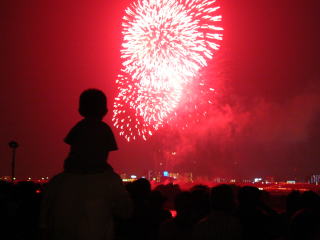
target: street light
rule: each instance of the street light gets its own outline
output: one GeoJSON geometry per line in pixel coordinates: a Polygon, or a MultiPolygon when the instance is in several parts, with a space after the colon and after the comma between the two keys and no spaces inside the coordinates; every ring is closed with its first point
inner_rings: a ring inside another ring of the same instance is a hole
{"type": "Polygon", "coordinates": [[[11,181],[14,182],[15,178],[15,162],[16,154],[16,150],[19,146],[19,144],[15,141],[10,141],[8,144],[9,146],[12,150],[12,161],[11,168],[12,166],[11,171],[11,181]]]}

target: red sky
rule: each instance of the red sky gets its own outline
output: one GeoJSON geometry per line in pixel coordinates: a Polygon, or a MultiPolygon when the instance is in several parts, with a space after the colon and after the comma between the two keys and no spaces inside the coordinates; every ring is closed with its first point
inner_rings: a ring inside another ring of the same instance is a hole
{"type": "MultiPolygon", "coordinates": [[[[320,54],[319,41],[320,3],[316,0],[260,0],[219,0],[223,15],[224,39],[221,50],[208,69],[212,77],[212,82],[218,93],[215,107],[211,111],[210,118],[200,126],[186,131],[176,130],[159,134],[147,142],[126,143],[116,134],[121,151],[111,154],[110,161],[117,170],[141,174],[153,166],[157,150],[176,150],[179,155],[170,165],[184,169],[193,169],[199,173],[243,177],[270,176],[303,177],[312,173],[320,173],[320,98],[320,54]]],[[[89,87],[100,88],[108,94],[110,111],[116,90],[114,82],[120,68],[121,18],[125,8],[132,1],[45,1],[36,0],[26,1],[0,1],[0,46],[1,54],[0,85],[0,175],[10,175],[10,150],[6,143],[15,138],[20,144],[17,157],[17,177],[35,176],[51,176],[61,170],[68,149],[62,140],[68,131],[80,118],[77,112],[77,103],[80,92],[89,87]]],[[[109,115],[105,120],[111,124],[109,115]]]]}

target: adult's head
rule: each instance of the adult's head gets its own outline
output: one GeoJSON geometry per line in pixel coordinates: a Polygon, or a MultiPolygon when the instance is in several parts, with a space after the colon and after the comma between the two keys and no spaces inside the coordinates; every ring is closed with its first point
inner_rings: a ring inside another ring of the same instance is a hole
{"type": "Polygon", "coordinates": [[[95,89],[88,89],[81,93],[79,101],[79,114],[85,118],[96,118],[101,119],[106,115],[108,111],[107,106],[107,100],[106,96],[101,90],[95,89]]]}

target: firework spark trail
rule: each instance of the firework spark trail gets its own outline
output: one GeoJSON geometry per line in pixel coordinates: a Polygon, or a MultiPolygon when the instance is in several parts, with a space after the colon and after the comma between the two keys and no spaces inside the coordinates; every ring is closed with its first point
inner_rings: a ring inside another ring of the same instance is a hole
{"type": "Polygon", "coordinates": [[[221,15],[214,15],[219,8],[215,6],[215,0],[138,0],[126,9],[123,19],[123,41],[121,55],[123,66],[116,82],[119,92],[115,100],[113,121],[115,126],[120,129],[120,133],[129,141],[139,136],[146,140],[148,135],[152,135],[152,132],[165,124],[175,113],[188,84],[192,83],[203,67],[207,66],[207,60],[213,58],[213,52],[219,49],[218,41],[222,39],[222,28],[216,25],[221,19],[221,15]]]}

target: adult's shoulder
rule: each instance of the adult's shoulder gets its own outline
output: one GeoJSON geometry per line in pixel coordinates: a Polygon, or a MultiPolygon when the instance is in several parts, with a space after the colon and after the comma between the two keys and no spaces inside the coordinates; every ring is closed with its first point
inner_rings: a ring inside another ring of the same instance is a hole
{"type": "Polygon", "coordinates": [[[62,172],[60,173],[59,173],[55,175],[50,179],[46,185],[46,187],[47,191],[49,188],[51,192],[52,191],[59,189],[63,182],[65,182],[65,179],[68,178],[68,173],[62,172]]]}
{"type": "Polygon", "coordinates": [[[49,180],[48,184],[50,184],[61,181],[61,179],[62,179],[64,178],[66,174],[65,172],[60,172],[62,173],[59,173],[55,175],[49,180]]]}
{"type": "Polygon", "coordinates": [[[61,172],[55,175],[49,180],[48,185],[53,185],[60,184],[60,183],[65,181],[66,179],[70,179],[74,178],[78,176],[78,174],[76,174],[65,172],[61,172]]]}
{"type": "Polygon", "coordinates": [[[104,174],[104,176],[108,181],[120,183],[122,186],[122,180],[120,176],[118,175],[120,174],[118,174],[112,170],[106,170],[108,171],[104,172],[103,176],[104,174]]]}

